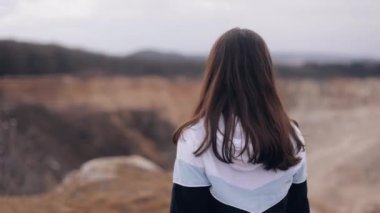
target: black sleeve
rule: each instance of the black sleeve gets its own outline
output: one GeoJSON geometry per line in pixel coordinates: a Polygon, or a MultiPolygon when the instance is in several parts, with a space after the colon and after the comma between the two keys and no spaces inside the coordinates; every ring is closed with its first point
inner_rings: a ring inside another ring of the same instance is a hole
{"type": "Polygon", "coordinates": [[[305,182],[295,184],[294,182],[289,189],[287,203],[287,208],[286,212],[289,213],[295,213],[293,212],[302,213],[309,213],[310,211],[308,199],[307,194],[307,181],[303,181],[305,182]]]}
{"type": "Polygon", "coordinates": [[[172,187],[172,193],[170,209],[170,213],[208,213],[212,212],[211,209],[212,202],[211,197],[212,196],[209,191],[209,186],[203,187],[187,187],[174,183],[172,187]]]}

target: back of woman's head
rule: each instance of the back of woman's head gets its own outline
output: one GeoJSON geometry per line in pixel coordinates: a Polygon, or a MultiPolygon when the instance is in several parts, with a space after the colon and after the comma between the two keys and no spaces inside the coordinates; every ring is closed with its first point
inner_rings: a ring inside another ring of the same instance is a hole
{"type": "Polygon", "coordinates": [[[295,156],[296,152],[303,148],[303,144],[298,138],[283,107],[276,88],[272,61],[267,47],[263,39],[256,33],[247,29],[233,28],[225,33],[216,41],[211,50],[207,61],[201,96],[192,119],[178,128],[173,137],[173,142],[176,143],[184,129],[196,123],[204,117],[206,135],[200,146],[193,154],[200,155],[207,149],[211,148],[218,159],[227,163],[232,163],[233,158],[246,153],[251,163],[262,163],[267,170],[275,169],[285,170],[298,163],[300,159],[295,156]],[[232,142],[237,122],[239,122],[244,131],[245,141],[239,153],[235,153],[237,149],[232,142]],[[221,152],[217,147],[217,134],[220,116],[224,117],[224,137],[221,152]],[[295,139],[296,151],[294,148],[290,136],[295,139]]]}

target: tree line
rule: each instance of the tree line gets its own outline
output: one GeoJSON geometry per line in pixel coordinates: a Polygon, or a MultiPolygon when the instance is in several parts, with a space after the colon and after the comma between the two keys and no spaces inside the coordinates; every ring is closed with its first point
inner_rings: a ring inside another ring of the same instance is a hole
{"type": "MultiPolygon", "coordinates": [[[[203,72],[206,59],[201,57],[190,57],[177,54],[169,54],[151,51],[140,52],[135,54],[123,57],[117,56],[112,56],[76,49],[71,49],[56,45],[45,45],[8,40],[4,40],[0,42],[0,76],[13,75],[66,74],[97,73],[122,74],[134,76],[146,75],[148,74],[169,77],[177,76],[200,77],[203,72]]],[[[276,67],[277,72],[280,77],[309,77],[318,78],[344,76],[355,77],[359,77],[380,76],[380,63],[376,62],[360,61],[342,64],[325,64],[309,63],[297,66],[285,65],[278,64],[276,67]]]]}

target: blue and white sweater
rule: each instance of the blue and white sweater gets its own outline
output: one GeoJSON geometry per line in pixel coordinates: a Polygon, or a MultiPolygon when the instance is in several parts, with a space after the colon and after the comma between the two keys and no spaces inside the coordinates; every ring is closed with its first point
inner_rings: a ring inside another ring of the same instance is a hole
{"type": "MultiPolygon", "coordinates": [[[[285,171],[277,170],[265,170],[263,164],[253,164],[247,162],[248,158],[245,154],[234,160],[232,164],[227,164],[217,159],[211,149],[207,149],[202,155],[196,157],[193,153],[199,146],[205,136],[205,130],[203,120],[201,120],[196,124],[186,129],[182,134],[177,144],[177,151],[173,174],[173,183],[171,207],[171,213],[184,213],[188,212],[197,213],[207,212],[214,213],[224,212],[228,213],[241,212],[250,212],[254,213],[269,212],[293,212],[300,213],[309,212],[309,205],[307,195],[307,170],[306,155],[305,151],[300,151],[297,155],[301,158],[301,162],[285,171]]],[[[238,154],[244,143],[244,136],[242,127],[238,124],[235,129],[235,133],[232,140],[236,148],[238,154]]],[[[298,136],[304,144],[303,136],[297,126],[293,124],[298,136]]],[[[223,138],[222,134],[218,132],[217,141],[221,146],[223,138]]],[[[219,125],[220,130],[224,131],[224,122],[220,118],[219,125]]]]}

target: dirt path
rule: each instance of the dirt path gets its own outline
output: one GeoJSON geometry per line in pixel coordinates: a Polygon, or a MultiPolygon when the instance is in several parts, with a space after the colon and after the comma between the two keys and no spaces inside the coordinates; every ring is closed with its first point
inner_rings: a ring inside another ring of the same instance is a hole
{"type": "Polygon", "coordinates": [[[380,186],[380,167],[378,163],[380,150],[380,109],[373,107],[361,107],[351,109],[327,110],[296,110],[292,112],[293,117],[301,123],[303,132],[306,140],[308,149],[309,183],[310,196],[316,206],[323,206],[328,209],[332,209],[337,212],[380,212],[380,200],[379,196],[380,186]]]}

